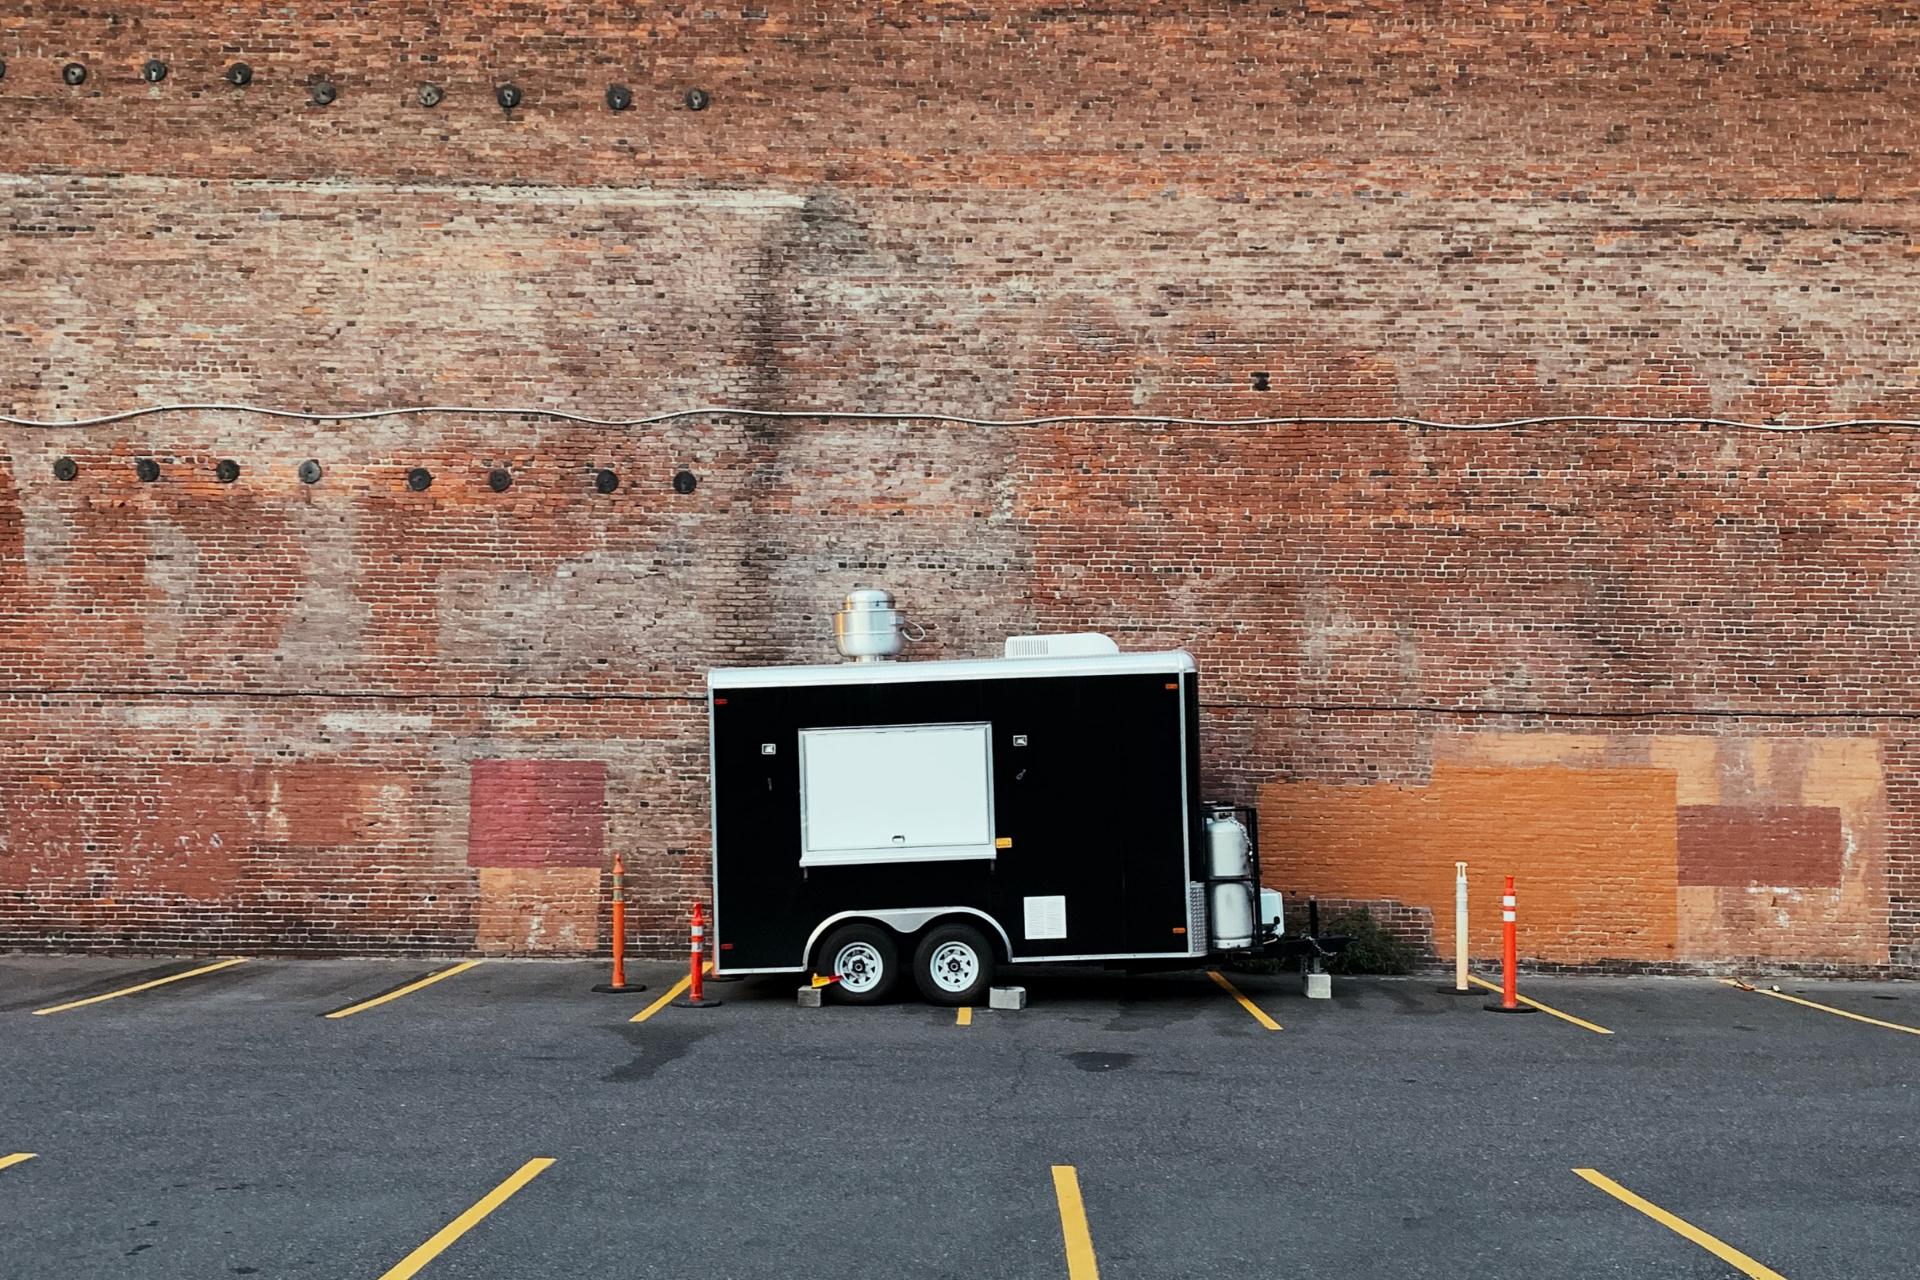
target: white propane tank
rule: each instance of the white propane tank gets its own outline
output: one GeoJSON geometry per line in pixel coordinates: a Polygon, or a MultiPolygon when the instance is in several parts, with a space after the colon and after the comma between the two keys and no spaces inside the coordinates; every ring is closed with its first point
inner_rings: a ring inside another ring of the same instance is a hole
{"type": "Polygon", "coordinates": [[[1229,810],[1216,810],[1207,822],[1209,894],[1211,943],[1214,950],[1231,950],[1252,946],[1255,934],[1255,902],[1250,859],[1250,838],[1246,826],[1229,810]]]}
{"type": "Polygon", "coordinates": [[[1252,883],[1246,880],[1215,881],[1210,887],[1210,928],[1212,945],[1215,950],[1230,950],[1252,946],[1254,921],[1252,883]]]}
{"type": "Polygon", "coordinates": [[[1209,848],[1209,878],[1243,878],[1252,874],[1249,862],[1250,840],[1246,827],[1230,812],[1215,812],[1206,825],[1209,848]]]}

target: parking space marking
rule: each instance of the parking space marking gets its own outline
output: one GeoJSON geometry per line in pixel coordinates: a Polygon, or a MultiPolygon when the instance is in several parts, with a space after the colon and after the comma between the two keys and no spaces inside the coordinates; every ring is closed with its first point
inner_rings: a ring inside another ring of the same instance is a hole
{"type": "Polygon", "coordinates": [[[36,1153],[17,1152],[0,1157],[0,1170],[19,1164],[32,1159],[36,1158],[36,1153]]]}
{"type": "Polygon", "coordinates": [[[968,1026],[972,1025],[973,1010],[971,1006],[962,1006],[956,1010],[956,1026],[968,1026]]]}
{"type": "Polygon", "coordinates": [[[226,959],[181,973],[153,980],[118,990],[32,1011],[35,1016],[54,1014],[79,1008],[225,969],[245,962],[245,957],[226,959]]]}
{"type": "Polygon", "coordinates": [[[1754,1280],[1786,1280],[1779,1273],[1713,1236],[1642,1198],[1596,1170],[1589,1168],[1577,1168],[1572,1171],[1584,1180],[1711,1253],[1754,1280]]]}
{"type": "MultiPolygon", "coordinates": [[[[1615,1034],[1609,1029],[1516,993],[1516,998],[1520,1003],[1597,1034],[1610,1035],[1615,1034]]],[[[1498,993],[1503,991],[1502,986],[1469,974],[1469,981],[1487,990],[1498,993]]]]}
{"type": "MultiPolygon", "coordinates": [[[[630,1023],[638,1023],[646,1021],[672,1001],[678,998],[687,990],[691,983],[691,975],[683,977],[652,1003],[631,1018],[630,1023]]],[[[712,972],[711,961],[703,965],[703,974],[712,972]]]]}
{"type": "Polygon", "coordinates": [[[481,960],[468,960],[431,974],[421,979],[384,994],[324,1015],[327,1019],[339,1019],[368,1010],[417,991],[479,965],[481,960]]]}
{"type": "Polygon", "coordinates": [[[1870,1025],[1914,1035],[1920,1035],[1920,1028],[1873,1018],[1783,993],[1756,987],[1750,987],[1732,979],[1722,979],[1723,984],[1799,1005],[1870,1025]]]}
{"type": "Polygon", "coordinates": [[[1073,1166],[1053,1165],[1052,1177],[1060,1215],[1069,1280],[1098,1280],[1098,1271],[1076,1170],[1073,1166]]]}
{"type": "Polygon", "coordinates": [[[486,1195],[382,1275],[379,1280],[407,1280],[542,1172],[556,1162],[553,1158],[531,1159],[486,1195]]]}
{"type": "Polygon", "coordinates": [[[1242,1007],[1268,1030],[1277,1032],[1283,1029],[1281,1025],[1256,1005],[1233,984],[1218,970],[1207,970],[1213,981],[1229,993],[1242,1007]]]}

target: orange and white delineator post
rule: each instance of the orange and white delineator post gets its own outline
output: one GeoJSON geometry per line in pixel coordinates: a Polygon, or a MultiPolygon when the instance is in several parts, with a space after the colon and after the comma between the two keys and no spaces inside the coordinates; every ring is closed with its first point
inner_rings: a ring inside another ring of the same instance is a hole
{"type": "Polygon", "coordinates": [[[705,996],[703,984],[705,964],[705,920],[703,904],[696,902],[693,909],[690,934],[691,940],[690,977],[686,995],[672,1003],[677,1008],[704,1008],[715,1007],[723,1003],[719,998],[705,996]]]}
{"type": "Polygon", "coordinates": [[[610,982],[596,985],[591,989],[596,992],[622,994],[647,990],[645,984],[627,983],[624,971],[625,908],[624,893],[624,859],[616,853],[612,869],[612,909],[611,936],[612,970],[610,982]]]}
{"type": "Polygon", "coordinates": [[[1508,875],[1505,880],[1502,908],[1503,928],[1503,986],[1501,1003],[1484,1006],[1491,1011],[1510,1013],[1532,1012],[1530,1007],[1520,1004],[1517,995],[1517,910],[1513,876],[1508,875]]]}

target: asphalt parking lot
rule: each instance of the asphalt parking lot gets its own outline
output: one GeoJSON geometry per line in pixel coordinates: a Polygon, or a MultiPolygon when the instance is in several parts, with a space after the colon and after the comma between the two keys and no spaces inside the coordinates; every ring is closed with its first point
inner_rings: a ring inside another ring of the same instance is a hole
{"type": "Polygon", "coordinates": [[[580,962],[242,961],[0,957],[0,1274],[13,1280],[112,1277],[324,1276],[380,1280],[582,1276],[1137,1277],[1907,1277],[1920,1244],[1920,1032],[1920,996],[1911,984],[1780,983],[1780,998],[1707,979],[1538,979],[1521,991],[1564,1015],[1501,1016],[1438,991],[1436,979],[1336,979],[1333,1001],[1305,1001],[1295,977],[1028,973],[1028,1010],[796,1008],[790,979],[721,985],[718,1009],[655,1006],[681,971],[661,964],[632,966],[646,994],[594,995],[605,968],[580,962]]]}

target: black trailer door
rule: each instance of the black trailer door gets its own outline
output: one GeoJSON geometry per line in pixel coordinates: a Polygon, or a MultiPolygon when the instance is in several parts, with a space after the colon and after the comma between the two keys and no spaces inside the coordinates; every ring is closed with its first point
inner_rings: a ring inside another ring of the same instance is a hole
{"type": "Polygon", "coordinates": [[[1009,700],[995,722],[996,736],[1006,743],[1001,781],[1002,833],[1012,844],[999,855],[995,911],[1007,925],[1016,957],[1163,955],[1187,950],[1185,791],[1178,676],[1153,674],[1024,681],[1028,696],[1009,700]]]}

